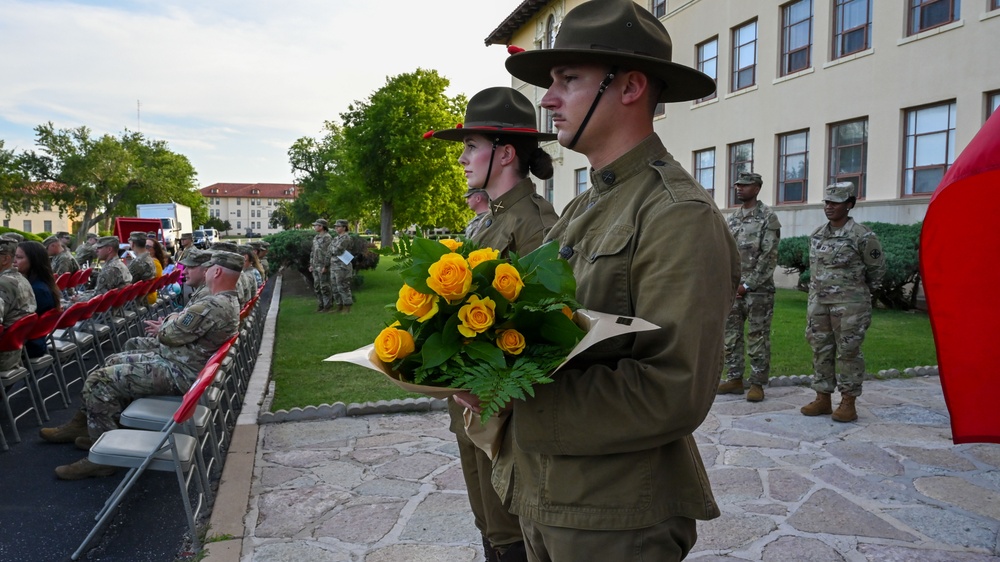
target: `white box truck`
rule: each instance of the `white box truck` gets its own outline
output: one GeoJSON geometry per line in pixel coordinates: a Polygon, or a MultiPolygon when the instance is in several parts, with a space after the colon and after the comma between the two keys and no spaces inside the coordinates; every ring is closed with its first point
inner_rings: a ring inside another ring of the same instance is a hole
{"type": "Polygon", "coordinates": [[[188,233],[193,233],[190,208],[184,205],[171,202],[167,203],[141,204],[137,205],[137,217],[142,218],[151,218],[160,219],[162,224],[163,241],[167,251],[172,253],[179,248],[179,242],[181,234],[188,233]]]}

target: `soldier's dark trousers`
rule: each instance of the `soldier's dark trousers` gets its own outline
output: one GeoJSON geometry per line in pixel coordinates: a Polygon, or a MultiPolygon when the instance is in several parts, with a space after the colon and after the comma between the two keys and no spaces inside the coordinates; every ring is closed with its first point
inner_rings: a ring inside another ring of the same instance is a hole
{"type": "Polygon", "coordinates": [[[871,322],[871,305],[868,301],[827,304],[809,302],[807,309],[807,319],[806,338],[813,350],[814,378],[812,389],[822,393],[832,393],[836,390],[847,396],[861,396],[865,365],[861,347],[871,322]]]}
{"type": "Polygon", "coordinates": [[[469,501],[474,515],[476,526],[495,548],[508,545],[522,540],[518,517],[507,510],[492,485],[492,462],[485,452],[472,442],[464,428],[463,408],[449,398],[448,403],[451,420],[451,430],[456,434],[460,455],[461,465],[467,488],[469,501]]]}
{"type": "Polygon", "coordinates": [[[529,562],[598,561],[633,562],[672,562],[682,560],[695,544],[697,537],[695,520],[684,517],[673,517],[652,527],[630,530],[602,531],[563,528],[545,525],[522,518],[521,523],[529,562]]]}

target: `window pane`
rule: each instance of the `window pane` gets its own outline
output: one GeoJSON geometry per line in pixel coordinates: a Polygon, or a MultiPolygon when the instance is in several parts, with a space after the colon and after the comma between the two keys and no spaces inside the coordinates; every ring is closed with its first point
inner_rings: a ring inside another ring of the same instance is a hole
{"type": "Polygon", "coordinates": [[[798,155],[792,155],[787,158],[786,157],[784,174],[786,179],[801,179],[806,177],[806,159],[804,154],[800,154],[798,155]]]}
{"type": "Polygon", "coordinates": [[[793,4],[788,7],[789,16],[788,19],[788,23],[795,23],[807,19],[810,15],[810,0],[803,0],[794,4],[793,4]]]}
{"type": "Polygon", "coordinates": [[[756,45],[751,43],[752,44],[741,46],[738,51],[739,65],[740,68],[744,68],[754,63],[755,57],[755,49],[756,45]]]}
{"type": "Polygon", "coordinates": [[[717,66],[716,68],[717,59],[711,59],[703,64],[701,71],[710,77],[714,79],[717,77],[717,66]]]}
{"type": "Polygon", "coordinates": [[[916,166],[925,166],[945,163],[946,159],[947,140],[948,138],[946,133],[936,133],[938,134],[924,135],[916,138],[916,166]]]}
{"type": "Polygon", "coordinates": [[[941,105],[916,111],[916,127],[910,132],[918,134],[930,132],[941,131],[949,128],[949,105],[941,105]]]}
{"type": "Polygon", "coordinates": [[[753,22],[743,27],[738,30],[738,44],[742,45],[752,41],[756,38],[756,22],[753,22]]]}
{"type": "Polygon", "coordinates": [[[849,29],[866,24],[868,8],[866,0],[854,0],[844,5],[844,22],[843,29],[849,29]]]}
{"type": "Polygon", "coordinates": [[[807,133],[797,133],[799,134],[788,135],[784,137],[785,147],[785,154],[804,152],[806,149],[807,133]]]}
{"type": "Polygon", "coordinates": [[[751,68],[738,72],[737,88],[742,88],[747,87],[753,85],[753,69],[751,68]]]}
{"type": "Polygon", "coordinates": [[[718,53],[718,42],[714,40],[701,45],[702,52],[701,57],[703,60],[717,57],[718,53]]]}
{"type": "Polygon", "coordinates": [[[914,193],[932,193],[937,187],[944,175],[944,167],[932,168],[919,170],[915,170],[914,193]]]}
{"type": "Polygon", "coordinates": [[[803,185],[800,181],[794,183],[786,183],[784,187],[784,194],[783,201],[803,201],[803,185]]]}
{"type": "Polygon", "coordinates": [[[809,26],[806,22],[802,24],[798,24],[790,28],[790,32],[789,47],[792,50],[809,45],[809,26]]]}
{"type": "Polygon", "coordinates": [[[837,154],[837,158],[838,164],[835,173],[839,174],[850,173],[858,173],[862,172],[862,166],[863,148],[859,145],[838,149],[837,154]]]}

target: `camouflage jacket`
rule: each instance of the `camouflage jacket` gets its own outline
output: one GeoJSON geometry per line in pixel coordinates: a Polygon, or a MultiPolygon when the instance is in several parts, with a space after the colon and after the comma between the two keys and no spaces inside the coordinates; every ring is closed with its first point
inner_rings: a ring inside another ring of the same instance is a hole
{"type": "Polygon", "coordinates": [[[486,219],[489,215],[489,211],[485,211],[478,214],[469,221],[465,229],[465,236],[470,239],[474,238],[481,229],[486,219]]]}
{"type": "MultiPolygon", "coordinates": [[[[36,302],[34,293],[28,280],[18,272],[16,268],[12,266],[0,273],[0,320],[5,328],[10,326],[19,319],[36,311],[36,302]]],[[[21,362],[21,350],[5,352],[0,352],[0,370],[10,370],[21,362]]]]}
{"type": "Polygon", "coordinates": [[[310,266],[315,270],[321,270],[328,267],[330,260],[330,246],[332,242],[332,236],[327,232],[321,232],[316,234],[313,242],[310,262],[310,266]]]}
{"type": "Polygon", "coordinates": [[[116,255],[104,263],[99,271],[94,291],[94,294],[101,294],[113,289],[120,289],[132,282],[132,276],[128,269],[116,255]]]}
{"type": "Polygon", "coordinates": [[[244,306],[252,299],[256,292],[256,283],[252,274],[245,269],[241,274],[238,281],[236,289],[240,308],[244,306]]]}
{"type": "Polygon", "coordinates": [[[879,287],[885,272],[884,259],[880,242],[874,232],[868,227],[849,218],[845,226],[835,230],[829,222],[813,231],[810,240],[810,270],[809,301],[822,304],[870,301],[872,292],[879,287]]]}
{"type": "Polygon", "coordinates": [[[193,290],[191,294],[188,298],[187,306],[189,306],[194,303],[203,298],[211,294],[206,284],[202,284],[193,290]]]}
{"type": "Polygon", "coordinates": [[[740,253],[741,263],[741,283],[746,284],[751,292],[768,292],[772,294],[775,290],[773,277],[777,261],[778,245],[780,237],[780,222],[772,209],[762,202],[758,201],[755,207],[749,210],[740,207],[728,217],[728,226],[736,241],[740,253]]]}
{"type": "Polygon", "coordinates": [[[158,334],[159,346],[159,354],[194,377],[223,343],[237,333],[239,322],[239,309],[235,291],[225,291],[215,294],[208,295],[189,305],[178,314],[163,323],[158,334]]]}
{"type": "Polygon", "coordinates": [[[69,251],[68,249],[64,249],[61,253],[51,258],[51,268],[54,275],[59,275],[65,273],[71,273],[79,270],[80,267],[77,261],[69,251]]]}
{"type": "Polygon", "coordinates": [[[96,248],[95,245],[84,243],[79,246],[76,251],[75,258],[79,264],[83,264],[97,260],[96,248]]]}
{"type": "Polygon", "coordinates": [[[147,251],[135,257],[127,267],[132,277],[132,282],[143,281],[156,278],[156,266],[153,259],[147,251]]]}
{"type": "Polygon", "coordinates": [[[348,268],[352,266],[350,264],[346,264],[338,257],[346,251],[350,251],[351,243],[351,238],[349,234],[345,233],[333,238],[329,248],[330,258],[330,263],[332,268],[348,268]]]}
{"type": "Polygon", "coordinates": [[[502,253],[513,251],[522,256],[539,247],[547,234],[559,218],[550,203],[536,193],[534,184],[525,177],[510,190],[492,201],[490,207],[490,211],[473,240],[482,247],[494,248],[502,253]]]}

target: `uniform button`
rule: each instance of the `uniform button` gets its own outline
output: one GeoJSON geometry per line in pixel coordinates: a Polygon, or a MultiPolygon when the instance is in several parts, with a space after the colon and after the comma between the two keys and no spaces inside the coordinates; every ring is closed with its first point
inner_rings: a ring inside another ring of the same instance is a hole
{"type": "Polygon", "coordinates": [[[610,185],[614,183],[616,176],[614,172],[610,170],[602,172],[602,179],[606,185],[610,185]]]}
{"type": "Polygon", "coordinates": [[[664,166],[665,164],[665,162],[661,160],[657,160],[652,163],[655,166],[664,166]]]}
{"type": "Polygon", "coordinates": [[[560,257],[567,260],[573,257],[574,251],[571,247],[567,246],[563,246],[559,251],[560,257]]]}

